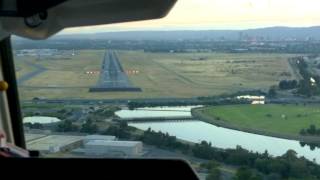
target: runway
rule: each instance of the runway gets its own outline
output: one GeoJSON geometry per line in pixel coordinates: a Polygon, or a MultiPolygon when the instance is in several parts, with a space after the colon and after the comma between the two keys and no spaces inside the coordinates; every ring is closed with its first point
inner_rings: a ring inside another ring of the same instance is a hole
{"type": "Polygon", "coordinates": [[[106,51],[104,57],[101,68],[101,72],[100,77],[95,87],[90,88],[90,92],[96,92],[117,91],[137,91],[137,92],[141,91],[141,89],[133,86],[124,70],[120,63],[120,62],[117,55],[115,51],[106,51]]]}

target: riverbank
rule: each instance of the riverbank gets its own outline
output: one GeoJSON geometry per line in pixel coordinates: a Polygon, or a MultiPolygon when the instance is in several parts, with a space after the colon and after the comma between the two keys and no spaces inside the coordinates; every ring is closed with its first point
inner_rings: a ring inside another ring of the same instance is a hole
{"type": "Polygon", "coordinates": [[[197,108],[192,108],[191,113],[194,118],[207,123],[217,126],[244,132],[255,134],[267,136],[284,139],[291,140],[295,140],[306,143],[320,143],[320,138],[318,137],[308,136],[294,135],[272,132],[264,130],[251,128],[248,128],[231,123],[222,120],[218,120],[213,117],[208,115],[204,113],[204,108],[206,107],[201,107],[197,108]]]}

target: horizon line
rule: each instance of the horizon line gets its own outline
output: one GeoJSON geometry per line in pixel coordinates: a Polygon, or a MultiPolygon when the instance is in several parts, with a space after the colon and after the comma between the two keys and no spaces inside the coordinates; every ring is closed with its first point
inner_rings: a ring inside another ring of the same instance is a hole
{"type": "MultiPolygon", "coordinates": [[[[310,28],[320,27],[320,25],[304,26],[285,26],[276,25],[274,26],[265,26],[249,28],[194,28],[190,27],[184,28],[165,28],[167,29],[161,28],[152,28],[148,29],[138,28],[127,28],[122,30],[120,29],[116,30],[112,30],[100,31],[91,32],[85,31],[87,32],[63,32],[64,30],[56,34],[55,36],[68,35],[87,34],[92,34],[109,33],[138,32],[163,32],[182,31],[240,31],[255,30],[259,29],[278,28],[307,28],[305,29],[310,28]]],[[[77,27],[80,28],[89,28],[87,27],[77,27]]],[[[67,30],[69,29],[64,29],[67,30]]]]}

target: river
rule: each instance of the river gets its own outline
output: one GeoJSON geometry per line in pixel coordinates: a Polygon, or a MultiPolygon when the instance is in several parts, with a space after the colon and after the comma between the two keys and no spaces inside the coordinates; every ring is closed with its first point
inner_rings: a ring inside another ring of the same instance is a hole
{"type": "MultiPolygon", "coordinates": [[[[239,145],[244,148],[251,151],[262,153],[266,150],[273,156],[279,156],[284,154],[290,149],[294,150],[298,156],[303,156],[312,161],[315,159],[319,164],[320,158],[320,149],[318,148],[311,150],[309,146],[302,147],[298,141],[278,138],[254,134],[215,126],[195,119],[191,121],[147,122],[139,123],[130,123],[129,125],[145,131],[149,128],[156,131],[166,132],[173,136],[188,141],[197,143],[203,140],[210,142],[215,147],[226,149],[227,148],[235,148],[239,145]]],[[[196,106],[186,106],[184,107],[165,107],[141,108],[134,110],[121,110],[115,113],[121,118],[136,117],[172,117],[191,116],[191,108],[196,106]]]]}

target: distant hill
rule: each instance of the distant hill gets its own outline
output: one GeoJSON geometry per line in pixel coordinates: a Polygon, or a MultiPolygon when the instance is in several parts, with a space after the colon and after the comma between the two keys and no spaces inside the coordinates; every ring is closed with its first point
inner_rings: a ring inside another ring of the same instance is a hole
{"type": "Polygon", "coordinates": [[[110,32],[90,34],[82,34],[60,35],[55,36],[51,39],[95,39],[118,40],[202,40],[215,39],[238,40],[240,39],[240,36],[245,37],[263,37],[264,39],[277,40],[292,38],[300,40],[304,40],[307,38],[312,38],[320,41],[320,26],[315,26],[313,27],[296,28],[294,27],[274,27],[254,29],[242,30],[199,30],[195,31],[191,30],[185,31],[137,31],[115,32],[110,32]]]}

